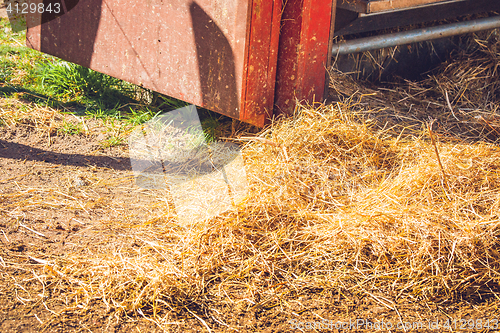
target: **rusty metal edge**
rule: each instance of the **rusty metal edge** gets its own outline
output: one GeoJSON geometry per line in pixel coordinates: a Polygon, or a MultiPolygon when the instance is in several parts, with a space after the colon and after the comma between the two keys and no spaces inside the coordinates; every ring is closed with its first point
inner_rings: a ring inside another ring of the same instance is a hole
{"type": "Polygon", "coordinates": [[[244,81],[242,87],[242,101],[243,107],[240,113],[240,120],[250,123],[259,127],[263,127],[271,119],[273,110],[274,96],[279,40],[279,32],[282,4],[281,0],[266,1],[260,0],[253,0],[250,9],[250,24],[247,30],[246,57],[244,68],[244,81]]]}
{"type": "Polygon", "coordinates": [[[280,43],[280,55],[278,59],[278,67],[275,96],[275,115],[291,115],[294,111],[295,100],[311,102],[324,100],[326,87],[327,67],[331,53],[329,49],[332,37],[332,27],[335,16],[333,12],[336,8],[336,0],[297,0],[292,4],[300,6],[300,10],[289,4],[284,9],[284,20],[295,21],[299,23],[283,27],[280,43]]]}
{"type": "Polygon", "coordinates": [[[302,48],[298,68],[299,68],[298,77],[300,81],[301,94],[299,100],[304,99],[309,102],[321,101],[324,97],[327,67],[331,57],[329,48],[332,38],[332,18],[336,9],[336,0],[325,0],[320,4],[325,7],[316,6],[318,0],[304,0],[304,9],[301,36],[301,44],[306,46],[302,48]],[[320,16],[321,12],[325,12],[324,16],[320,16]]]}

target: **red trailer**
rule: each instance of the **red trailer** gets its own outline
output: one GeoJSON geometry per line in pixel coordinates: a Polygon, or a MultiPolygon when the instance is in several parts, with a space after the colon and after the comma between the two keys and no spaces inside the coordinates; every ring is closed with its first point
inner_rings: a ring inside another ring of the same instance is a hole
{"type": "MultiPolygon", "coordinates": [[[[320,101],[325,98],[327,69],[330,64],[334,36],[350,34],[457,16],[465,13],[484,12],[499,8],[500,1],[487,0],[257,0],[62,0],[65,15],[50,17],[48,13],[28,15],[27,45],[38,50],[185,101],[261,127],[273,116],[292,112],[296,100],[320,101]]],[[[370,41],[364,41],[373,47],[377,47],[370,41]]]]}

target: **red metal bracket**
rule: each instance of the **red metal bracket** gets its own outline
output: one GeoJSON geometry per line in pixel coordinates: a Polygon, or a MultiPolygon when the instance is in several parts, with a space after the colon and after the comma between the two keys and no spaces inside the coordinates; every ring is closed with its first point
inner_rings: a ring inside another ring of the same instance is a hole
{"type": "Polygon", "coordinates": [[[324,100],[326,87],[326,69],[329,65],[333,32],[333,23],[335,19],[336,0],[288,0],[283,8],[282,21],[278,58],[277,78],[275,96],[275,115],[288,115],[293,112],[296,99],[300,101],[304,100],[309,102],[324,100]]]}
{"type": "Polygon", "coordinates": [[[251,20],[246,52],[247,56],[245,68],[242,99],[244,108],[241,114],[240,120],[262,127],[271,118],[273,110],[277,58],[278,56],[279,33],[282,5],[281,0],[268,1],[264,0],[254,0],[252,4],[251,15],[251,20]]]}

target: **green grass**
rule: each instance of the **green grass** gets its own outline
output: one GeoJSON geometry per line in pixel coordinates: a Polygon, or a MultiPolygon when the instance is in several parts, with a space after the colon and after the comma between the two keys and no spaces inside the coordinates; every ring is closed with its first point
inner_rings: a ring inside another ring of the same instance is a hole
{"type": "Polygon", "coordinates": [[[24,45],[24,43],[26,32],[24,31],[17,32],[12,32],[12,30],[10,26],[10,23],[8,19],[0,19],[0,27],[1,31],[0,38],[0,43],[3,45],[15,44],[18,45],[24,45]]]}
{"type": "Polygon", "coordinates": [[[57,130],[58,133],[62,133],[68,135],[79,135],[83,133],[84,131],[83,125],[80,123],[75,124],[68,122],[65,119],[62,126],[57,130]]]}
{"type": "Polygon", "coordinates": [[[112,109],[118,105],[136,102],[133,98],[138,88],[132,84],[126,82],[70,62],[60,61],[52,63],[48,63],[38,67],[36,77],[42,91],[62,101],[76,101],[86,105],[88,109],[112,109]]]}
{"type": "Polygon", "coordinates": [[[107,148],[124,144],[125,142],[125,138],[121,137],[114,136],[110,136],[102,142],[101,141],[101,145],[103,148],[107,148]]]}
{"type": "MultiPolygon", "coordinates": [[[[147,107],[146,103],[137,99],[138,93],[150,93],[144,89],[132,84],[92,70],[25,47],[25,31],[16,33],[11,30],[7,19],[0,19],[0,94],[11,97],[16,97],[16,93],[23,92],[28,93],[33,97],[32,101],[39,103],[59,104],[77,109],[84,110],[88,115],[101,118],[127,118],[126,105],[134,104],[133,122],[137,123],[143,120],[147,120],[148,116],[142,116],[142,110],[147,107]]],[[[143,111],[147,114],[151,113],[147,110],[143,111]]]]}
{"type": "Polygon", "coordinates": [[[1,89],[5,92],[13,92],[24,89],[32,89],[36,84],[35,74],[37,70],[37,64],[44,63],[53,57],[44,54],[25,47],[25,30],[18,33],[11,32],[8,19],[0,19],[0,82],[4,82],[8,89],[1,89]]]}

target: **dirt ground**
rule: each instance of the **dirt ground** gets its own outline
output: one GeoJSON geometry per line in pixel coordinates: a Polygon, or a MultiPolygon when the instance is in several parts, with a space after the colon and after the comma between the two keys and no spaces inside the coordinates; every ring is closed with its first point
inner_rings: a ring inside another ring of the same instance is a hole
{"type": "MultiPolygon", "coordinates": [[[[137,231],[161,235],[161,231],[170,227],[171,215],[168,201],[162,193],[138,188],[134,183],[126,144],[104,149],[102,143],[106,136],[106,128],[97,120],[84,120],[88,132],[75,135],[39,130],[30,120],[0,127],[0,266],[0,332],[161,332],[157,325],[137,315],[114,320],[111,311],[100,301],[90,304],[84,313],[77,308],[72,309],[65,303],[63,290],[52,295],[39,280],[38,269],[43,266],[50,272],[50,267],[45,260],[70,254],[92,255],[108,251],[132,251],[140,245],[137,231]]],[[[409,297],[394,306],[387,299],[395,296],[384,294],[361,297],[356,291],[341,301],[334,291],[329,295],[311,289],[308,297],[289,300],[287,306],[276,304],[266,307],[241,306],[236,308],[219,304],[213,311],[223,314],[226,324],[222,325],[210,319],[211,331],[222,332],[286,332],[297,326],[304,331],[346,331],[329,325],[312,329],[308,322],[320,322],[324,320],[351,322],[364,318],[373,322],[384,320],[393,324],[422,322],[426,325],[435,321],[470,319],[494,320],[500,318],[500,301],[496,299],[477,300],[472,303],[465,301],[450,305],[443,299],[443,305],[420,303],[409,297]]],[[[191,332],[208,331],[199,317],[184,313],[174,314],[169,330],[173,332],[191,332]]],[[[424,328],[406,330],[423,332],[450,331],[442,329],[424,328]]],[[[24,102],[12,105],[2,99],[3,109],[21,107],[24,102]]],[[[350,326],[349,331],[372,331],[361,325],[359,329],[350,326]]],[[[65,115],[65,122],[76,122],[74,115],[65,115]]],[[[472,331],[500,331],[500,330],[477,329],[472,331]]],[[[392,332],[405,330],[401,329],[383,330],[392,332]]]]}
{"type": "MultiPolygon", "coordinates": [[[[62,255],[68,251],[74,252],[99,251],[105,250],[100,246],[108,244],[114,232],[110,228],[110,223],[124,213],[107,209],[107,202],[118,199],[126,201],[131,207],[142,199],[139,189],[133,188],[129,161],[126,157],[127,153],[123,146],[110,149],[100,149],[99,141],[103,139],[103,134],[93,128],[90,122],[88,125],[94,133],[88,135],[56,136],[52,138],[49,146],[48,136],[34,131],[33,126],[20,124],[11,128],[2,126],[0,136],[0,165],[2,172],[0,190],[3,200],[0,227],[2,231],[2,258],[6,261],[12,260],[24,262],[30,260],[30,256],[40,258],[40,254],[57,254],[62,255]],[[61,201],[70,196],[80,197],[82,195],[90,195],[94,197],[94,207],[83,208],[84,214],[80,214],[78,210],[66,209],[61,201]],[[9,206],[4,200],[12,193],[18,193],[19,189],[33,194],[22,207],[13,202],[9,206]],[[54,198],[52,207],[42,207],[36,203],[39,196],[49,196],[54,198]],[[27,228],[17,228],[15,221],[21,221],[27,228]],[[89,186],[95,182],[102,182],[89,192],[89,186]],[[14,203],[17,208],[12,208],[14,203]]],[[[12,291],[12,281],[2,278],[2,315],[1,332],[25,332],[38,331],[39,322],[33,314],[39,311],[38,318],[44,320],[51,312],[43,313],[44,305],[24,303],[12,291]]],[[[144,212],[139,212],[136,217],[143,216],[144,212]]],[[[62,328],[58,331],[68,331],[68,328],[62,328]]],[[[131,245],[125,241],[121,240],[122,244],[131,245]]]]}
{"type": "MultiPolygon", "coordinates": [[[[257,291],[247,295],[237,288],[226,297],[234,302],[221,299],[203,300],[203,304],[214,304],[207,307],[191,305],[187,311],[172,310],[164,329],[140,312],[125,311],[120,315],[97,294],[87,304],[73,303],[79,296],[73,287],[70,295],[64,283],[56,284],[45,278],[62,273],[49,263],[54,259],[67,260],[73,271],[78,270],[78,263],[72,264],[70,256],[93,258],[108,253],[117,256],[128,254],[137,255],[151,235],[168,244],[169,231],[175,227],[173,208],[165,191],[141,189],[135,185],[126,144],[106,148],[104,144],[109,129],[99,120],[85,119],[84,127],[88,129],[78,134],[66,134],[50,124],[50,119],[40,126],[40,118],[3,124],[0,129],[0,332],[298,332],[500,332],[500,298],[492,296],[486,299],[467,294],[452,304],[445,298],[424,302],[411,295],[402,296],[397,289],[393,294],[348,286],[341,290],[313,289],[296,291],[297,297],[293,298],[294,290],[281,297],[280,286],[273,286],[278,292],[268,299],[257,291]],[[385,327],[369,326],[382,321],[386,323],[385,327]],[[489,328],[483,328],[487,320],[489,328]]],[[[30,102],[0,98],[0,112],[9,114],[24,108],[35,108],[30,102]]],[[[57,122],[77,125],[81,121],[69,113],[57,122]]]]}

